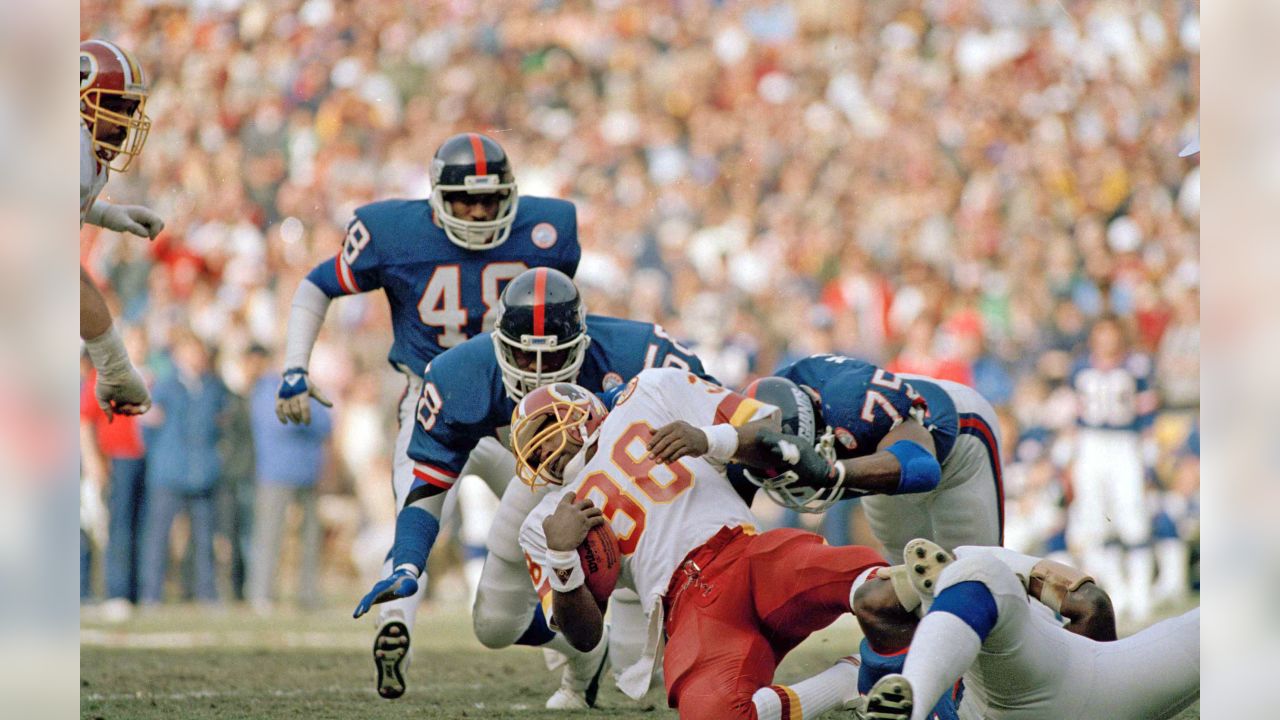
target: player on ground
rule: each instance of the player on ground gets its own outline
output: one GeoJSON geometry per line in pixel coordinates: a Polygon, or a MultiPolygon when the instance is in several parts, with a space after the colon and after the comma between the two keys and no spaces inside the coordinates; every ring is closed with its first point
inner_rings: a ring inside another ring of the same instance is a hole
{"type": "MultiPolygon", "coordinates": [[[[98,199],[112,171],[124,172],[144,147],[151,123],[145,111],[148,89],[145,76],[132,54],[110,41],[94,39],[80,43],[80,222],[154,239],[163,228],[164,223],[156,213],[142,206],[117,205],[98,199]]],[[[96,400],[109,419],[116,413],[134,415],[146,412],[152,403],[146,385],[128,356],[105,301],[82,264],[80,271],[80,335],[98,374],[95,389],[96,400]]]]}
{"type": "MultiPolygon", "coordinates": [[[[285,367],[276,405],[281,422],[310,423],[310,397],[327,406],[332,404],[308,378],[310,356],[331,301],[338,297],[382,289],[391,310],[393,341],[387,360],[405,376],[406,388],[400,402],[392,481],[398,512],[413,481],[413,465],[407,454],[425,368],[437,355],[492,327],[503,285],[530,267],[548,266],[573,276],[580,259],[575,207],[565,200],[519,196],[510,160],[497,141],[475,132],[452,136],[439,147],[432,161],[432,193],[428,199],[379,201],[356,209],[340,252],[316,266],[299,285],[293,297],[286,341],[285,367]]],[[[462,472],[478,475],[499,488],[511,478],[514,466],[508,452],[492,437],[470,447],[475,450],[462,472]]]]}
{"type": "MultiPolygon", "coordinates": [[[[872,687],[866,698],[865,717],[874,720],[925,720],[930,705],[963,677],[965,690],[959,708],[961,715],[994,720],[1104,718],[1111,720],[1150,720],[1171,717],[1193,702],[1199,693],[1199,608],[1125,638],[1114,641],[1114,615],[1089,611],[1107,598],[1085,574],[1071,568],[999,548],[961,547],[954,556],[928,540],[910,542],[904,556],[907,565],[890,570],[907,579],[925,616],[915,629],[902,674],[885,675],[872,687]],[[1090,615],[1105,621],[1091,632],[1086,626],[1090,615]],[[1059,614],[1071,621],[1064,629],[1059,614]]],[[[869,581],[855,598],[855,607],[868,595],[884,591],[869,581]]]]}
{"type": "Polygon", "coordinates": [[[1083,566],[1096,573],[1115,600],[1117,613],[1142,622],[1150,616],[1154,566],[1151,538],[1152,518],[1145,501],[1144,448],[1153,444],[1149,434],[1158,396],[1149,381],[1149,360],[1128,352],[1123,328],[1113,315],[1098,319],[1090,332],[1089,353],[1074,369],[1069,382],[1077,397],[1077,437],[1067,528],[1068,547],[1083,566]],[[1114,550],[1105,545],[1114,536],[1122,546],[1114,550]]]}
{"type": "Polygon", "coordinates": [[[578,548],[590,528],[607,522],[618,539],[623,561],[619,583],[639,593],[649,620],[649,644],[638,663],[622,672],[619,687],[633,698],[645,693],[665,635],[663,663],[668,701],[685,718],[788,720],[812,717],[856,699],[856,666],[849,658],[818,675],[791,686],[771,684],[778,662],[810,634],[849,612],[856,583],[883,564],[876,552],[864,547],[829,547],[814,533],[785,529],[756,534],[757,520],[729,482],[722,467],[730,458],[751,462],[748,440],[763,426],[779,423],[779,410],[672,368],[643,371],[607,415],[585,390],[561,383],[526,397],[513,420],[512,441],[523,481],[556,485],[524,522],[519,535],[547,614],[574,645],[588,648],[600,638],[603,622],[598,602],[586,585],[578,548]],[[701,430],[691,443],[703,455],[659,463],[681,439],[660,440],[653,430],[679,420],[701,430]]]}
{"type": "MultiPolygon", "coordinates": [[[[626,382],[647,367],[677,367],[704,376],[701,362],[656,325],[600,316],[587,316],[579,292],[569,277],[555,270],[542,268],[525,272],[507,285],[496,308],[497,328],[440,354],[428,367],[416,406],[409,452],[413,480],[397,520],[393,573],[373,587],[356,609],[356,618],[380,602],[379,640],[375,642],[375,659],[379,664],[380,691],[384,697],[398,697],[404,690],[403,675],[411,629],[421,591],[419,579],[438,532],[445,500],[480,438],[492,438],[509,425],[515,404],[530,391],[549,383],[571,381],[598,393],[626,382]]],[[[504,453],[511,464],[502,484],[492,486],[502,497],[488,537],[488,550],[472,614],[476,635],[487,647],[504,647],[514,643],[552,647],[570,656],[562,687],[547,704],[554,709],[587,707],[594,703],[594,683],[603,668],[604,646],[586,654],[579,653],[548,629],[537,613],[517,537],[520,523],[540,498],[514,479],[514,458],[504,453]]]]}

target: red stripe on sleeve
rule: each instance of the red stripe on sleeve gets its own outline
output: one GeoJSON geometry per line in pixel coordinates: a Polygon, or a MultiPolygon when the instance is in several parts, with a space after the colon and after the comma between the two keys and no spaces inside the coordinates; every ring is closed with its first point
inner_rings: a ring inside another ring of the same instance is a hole
{"type": "Polygon", "coordinates": [[[482,142],[477,134],[471,133],[469,138],[475,158],[476,175],[487,175],[487,161],[482,142]]]}
{"type": "Polygon", "coordinates": [[[715,415],[715,424],[730,423],[732,418],[739,407],[745,399],[743,396],[730,391],[717,407],[715,415]]]}
{"type": "Polygon", "coordinates": [[[541,336],[545,334],[545,307],[546,285],[546,276],[547,272],[545,268],[539,268],[535,274],[533,332],[534,336],[541,336]]]}

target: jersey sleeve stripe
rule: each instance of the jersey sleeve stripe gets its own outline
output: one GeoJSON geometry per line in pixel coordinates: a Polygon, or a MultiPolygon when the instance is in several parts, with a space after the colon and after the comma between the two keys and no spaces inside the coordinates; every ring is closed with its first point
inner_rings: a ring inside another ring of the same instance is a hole
{"type": "Polygon", "coordinates": [[[413,471],[413,475],[417,478],[439,487],[448,488],[452,486],[458,477],[457,473],[452,473],[446,470],[422,463],[415,463],[413,471]]]}
{"type": "Polygon", "coordinates": [[[344,292],[348,294],[356,294],[361,292],[352,272],[345,262],[343,262],[341,254],[337,254],[335,258],[336,272],[339,284],[344,292]]]}

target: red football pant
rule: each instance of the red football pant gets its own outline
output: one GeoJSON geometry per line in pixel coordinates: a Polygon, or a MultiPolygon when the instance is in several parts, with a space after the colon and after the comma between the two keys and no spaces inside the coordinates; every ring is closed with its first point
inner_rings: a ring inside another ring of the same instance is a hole
{"type": "Polygon", "coordinates": [[[751,697],[759,688],[771,685],[776,667],[785,655],[813,632],[825,627],[850,610],[850,590],[857,577],[868,568],[886,564],[874,550],[860,546],[829,547],[817,534],[791,529],[772,530],[760,535],[748,535],[739,528],[725,529],[690,554],[673,576],[667,595],[666,629],[668,638],[663,662],[669,705],[678,709],[682,720],[739,718],[753,720],[758,717],[751,697]],[[690,576],[691,561],[701,569],[690,576]]]}

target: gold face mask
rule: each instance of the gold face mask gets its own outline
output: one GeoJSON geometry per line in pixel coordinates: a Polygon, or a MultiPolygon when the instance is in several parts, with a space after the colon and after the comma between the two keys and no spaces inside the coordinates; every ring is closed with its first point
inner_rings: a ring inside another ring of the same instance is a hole
{"type": "Polygon", "coordinates": [[[517,478],[534,489],[547,485],[560,485],[564,483],[563,471],[568,463],[594,436],[596,429],[606,413],[598,398],[581,388],[564,382],[539,388],[525,397],[516,408],[513,414],[510,442],[517,465],[517,478]]]}
{"type": "Polygon", "coordinates": [[[101,162],[113,171],[124,172],[144,147],[152,122],[146,112],[148,90],[140,68],[131,55],[112,42],[92,40],[80,44],[80,114],[91,134],[95,154],[101,162]]]}

